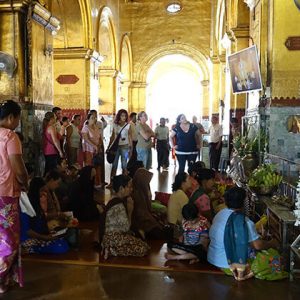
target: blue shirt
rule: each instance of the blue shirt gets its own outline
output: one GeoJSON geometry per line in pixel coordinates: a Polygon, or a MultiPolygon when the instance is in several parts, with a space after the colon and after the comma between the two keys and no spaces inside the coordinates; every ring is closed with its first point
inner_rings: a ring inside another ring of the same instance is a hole
{"type": "MultiPolygon", "coordinates": [[[[227,221],[233,210],[226,208],[222,210],[214,217],[212,225],[209,231],[210,242],[208,252],[207,260],[212,264],[220,268],[229,268],[226,255],[224,244],[224,236],[225,228],[227,221]]],[[[260,238],[256,230],[255,225],[250,219],[246,217],[246,221],[248,229],[248,241],[249,243],[260,238]]]]}
{"type": "Polygon", "coordinates": [[[175,152],[178,154],[197,154],[198,152],[195,135],[198,129],[194,124],[190,124],[188,132],[184,132],[181,128],[180,126],[176,126],[173,130],[176,134],[176,141],[177,147],[175,152]]]}

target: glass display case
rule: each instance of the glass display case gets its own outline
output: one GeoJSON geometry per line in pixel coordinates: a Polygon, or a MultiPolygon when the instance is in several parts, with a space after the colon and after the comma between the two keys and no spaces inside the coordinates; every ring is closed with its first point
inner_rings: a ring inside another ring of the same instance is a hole
{"type": "Polygon", "coordinates": [[[261,109],[248,110],[247,115],[242,117],[242,135],[244,143],[244,149],[245,153],[252,153],[256,155],[258,159],[259,164],[263,163],[264,154],[268,152],[268,148],[269,128],[268,124],[269,122],[269,116],[263,108],[259,108],[261,109]]]}

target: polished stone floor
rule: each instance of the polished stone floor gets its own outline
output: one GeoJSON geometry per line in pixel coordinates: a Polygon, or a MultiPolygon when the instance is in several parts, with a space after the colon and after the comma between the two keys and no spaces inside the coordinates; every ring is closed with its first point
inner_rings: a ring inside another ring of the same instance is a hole
{"type": "Polygon", "coordinates": [[[193,273],[175,272],[169,272],[120,269],[103,267],[87,266],[73,266],[69,265],[26,262],[24,263],[25,275],[25,288],[14,287],[4,296],[0,299],[15,300],[55,299],[74,300],[92,300],[96,299],[131,300],[139,299],[148,300],[183,300],[187,299],[218,300],[228,299],[263,300],[295,300],[300,299],[300,281],[296,281],[291,283],[287,280],[278,282],[268,282],[254,279],[243,282],[236,282],[230,277],[223,275],[217,275],[193,273]]]}
{"type": "MultiPolygon", "coordinates": [[[[74,300],[112,299],[117,300],[184,300],[188,299],[215,300],[231,299],[260,300],[300,300],[300,279],[293,282],[287,280],[276,282],[270,282],[253,279],[243,282],[236,282],[233,278],[218,274],[210,274],[180,271],[157,271],[85,265],[75,265],[59,262],[31,261],[25,260],[23,264],[24,268],[25,288],[15,286],[5,295],[0,296],[0,299],[19,300],[51,299],[74,300]]],[[[171,164],[169,172],[159,172],[155,171],[151,185],[153,191],[159,191],[170,192],[172,182],[176,171],[171,164]]],[[[110,198],[110,192],[106,190],[99,194],[99,198],[110,198]]]]}

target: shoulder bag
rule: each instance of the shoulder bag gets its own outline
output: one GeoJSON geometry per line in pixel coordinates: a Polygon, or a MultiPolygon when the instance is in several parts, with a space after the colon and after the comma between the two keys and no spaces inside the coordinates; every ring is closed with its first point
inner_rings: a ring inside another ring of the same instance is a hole
{"type": "Polygon", "coordinates": [[[111,164],[115,159],[117,150],[118,150],[119,141],[121,136],[121,133],[123,130],[128,124],[127,122],[122,128],[118,134],[113,142],[107,150],[106,155],[107,162],[111,164]]]}

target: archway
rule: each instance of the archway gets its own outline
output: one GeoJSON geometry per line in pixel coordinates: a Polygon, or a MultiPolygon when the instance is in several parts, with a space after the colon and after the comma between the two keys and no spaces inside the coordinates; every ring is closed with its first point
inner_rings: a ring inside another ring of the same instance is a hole
{"type": "Polygon", "coordinates": [[[116,103],[116,108],[117,112],[120,109],[124,109],[128,110],[129,90],[129,86],[131,82],[132,74],[132,52],[131,47],[130,40],[127,34],[125,34],[122,39],[121,43],[120,56],[120,69],[121,73],[120,90],[120,97],[116,100],[120,100],[116,103]]]}
{"type": "Polygon", "coordinates": [[[201,83],[203,81],[204,75],[198,64],[188,56],[180,54],[171,54],[158,59],[152,65],[149,70],[147,77],[146,105],[146,109],[153,127],[158,123],[161,116],[169,119],[171,124],[174,124],[177,115],[184,113],[191,122],[192,116],[195,115],[199,118],[202,114],[203,104],[203,89],[201,83]]]}
{"type": "Polygon", "coordinates": [[[99,81],[100,89],[99,87],[100,111],[103,114],[113,114],[115,111],[115,106],[117,97],[119,97],[118,93],[119,87],[119,74],[117,70],[118,66],[117,44],[116,33],[111,10],[107,7],[103,7],[100,13],[98,33],[97,34],[97,41],[96,41],[98,49],[97,49],[104,58],[104,60],[101,64],[99,70],[99,81]]]}
{"type": "Polygon", "coordinates": [[[194,61],[202,72],[202,77],[203,79],[201,83],[203,87],[203,99],[207,100],[203,104],[203,111],[207,112],[209,110],[210,96],[210,87],[209,83],[210,75],[210,70],[209,66],[208,59],[200,50],[188,44],[176,43],[166,44],[160,46],[145,54],[145,55],[139,62],[135,62],[133,72],[132,84],[130,86],[131,92],[130,103],[130,107],[131,111],[138,111],[146,109],[146,93],[147,79],[148,73],[150,69],[157,60],[168,55],[176,54],[180,54],[184,56],[188,57],[194,61]]]}

